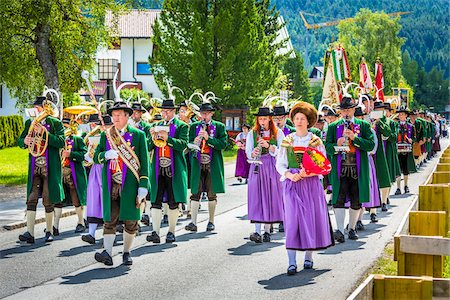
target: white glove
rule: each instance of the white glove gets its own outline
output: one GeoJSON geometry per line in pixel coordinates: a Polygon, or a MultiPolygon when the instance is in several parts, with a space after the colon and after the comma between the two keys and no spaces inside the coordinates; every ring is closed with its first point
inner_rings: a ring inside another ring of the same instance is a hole
{"type": "Polygon", "coordinates": [[[84,160],[89,163],[93,163],[93,158],[90,157],[88,153],[87,152],[84,156],[84,160]]]}
{"type": "Polygon", "coordinates": [[[147,196],[148,192],[149,191],[145,188],[139,187],[138,190],[138,199],[141,201],[147,196]]]}
{"type": "Polygon", "coordinates": [[[117,159],[118,157],[119,156],[117,151],[112,149],[107,151],[106,150],[105,157],[106,160],[117,159]]]}

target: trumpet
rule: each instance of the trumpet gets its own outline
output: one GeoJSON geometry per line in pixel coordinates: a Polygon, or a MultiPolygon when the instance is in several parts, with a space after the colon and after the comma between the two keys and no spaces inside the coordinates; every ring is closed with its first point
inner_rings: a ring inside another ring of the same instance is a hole
{"type": "MultiPolygon", "coordinates": [[[[199,139],[197,143],[194,144],[198,147],[195,148],[195,152],[197,155],[200,150],[200,146],[203,140],[203,138],[199,139]]],[[[205,121],[203,120],[201,121],[201,125],[202,129],[200,130],[206,130],[207,125],[205,121]]]]}
{"type": "Polygon", "coordinates": [[[156,132],[152,134],[152,140],[155,146],[159,148],[163,148],[167,145],[167,141],[166,141],[160,137],[160,135],[156,132]]]}

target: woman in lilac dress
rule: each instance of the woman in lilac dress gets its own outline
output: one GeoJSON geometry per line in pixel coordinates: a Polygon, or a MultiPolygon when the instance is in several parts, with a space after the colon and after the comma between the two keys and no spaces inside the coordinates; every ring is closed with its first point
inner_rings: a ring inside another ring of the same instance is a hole
{"type": "Polygon", "coordinates": [[[310,270],[313,266],[312,251],[326,248],[334,244],[325,195],[319,176],[313,173],[308,174],[303,167],[303,156],[308,148],[312,148],[326,156],[326,151],[321,139],[307,130],[317,122],[317,111],[311,104],[304,102],[299,102],[293,106],[289,117],[294,123],[296,131],[288,135],[283,141],[277,157],[276,168],[281,177],[283,184],[284,218],[287,251],[289,260],[288,275],[293,275],[297,272],[296,251],[305,251],[304,268],[310,270]]]}
{"type": "Polygon", "coordinates": [[[251,127],[247,124],[243,124],[242,127],[242,132],[238,134],[235,141],[238,148],[237,154],[236,165],[235,177],[237,177],[239,182],[242,182],[243,179],[245,179],[245,183],[247,183],[247,181],[249,173],[250,165],[247,161],[247,157],[245,152],[245,148],[247,136],[249,131],[251,127]]]}
{"type": "Polygon", "coordinates": [[[272,119],[272,112],[269,107],[260,107],[256,115],[256,123],[252,131],[248,132],[246,143],[246,150],[247,158],[252,162],[250,168],[248,183],[248,219],[255,224],[255,232],[250,235],[250,240],[256,243],[266,242],[270,242],[271,238],[270,231],[270,225],[274,223],[279,223],[283,221],[283,206],[280,177],[276,170],[275,164],[275,160],[280,144],[284,137],[283,132],[277,128],[272,119]],[[264,233],[261,237],[261,224],[264,224],[264,233]]]}

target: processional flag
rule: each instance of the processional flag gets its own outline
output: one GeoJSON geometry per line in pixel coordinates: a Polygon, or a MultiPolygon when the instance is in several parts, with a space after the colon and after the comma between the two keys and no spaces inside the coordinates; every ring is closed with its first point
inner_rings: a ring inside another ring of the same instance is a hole
{"type": "Polygon", "coordinates": [[[377,58],[375,65],[375,82],[376,92],[375,96],[378,100],[385,101],[383,89],[384,87],[384,78],[383,73],[382,64],[379,58],[377,58]]]}

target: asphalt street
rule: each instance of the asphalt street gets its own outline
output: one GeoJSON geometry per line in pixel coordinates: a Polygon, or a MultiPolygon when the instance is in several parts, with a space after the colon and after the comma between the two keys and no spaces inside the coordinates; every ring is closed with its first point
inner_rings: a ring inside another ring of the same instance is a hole
{"type": "MultiPolygon", "coordinates": [[[[294,276],[285,276],[288,265],[283,233],[275,233],[271,243],[255,244],[247,239],[254,228],[247,220],[247,186],[238,184],[233,177],[234,165],[226,166],[226,177],[227,193],[219,196],[215,231],[211,233],[205,231],[207,220],[207,203],[203,201],[199,221],[199,231],[195,233],[185,232],[184,227],[190,220],[183,218],[178,221],[176,243],[155,245],[146,242],[145,237],[151,228],[144,227],[144,233],[136,239],[132,253],[134,263],[131,268],[121,265],[122,242],[120,234],[113,251],[114,267],[107,267],[94,261],[94,252],[100,250],[102,230],[97,230],[97,244],[93,247],[81,241],[79,234],[73,233],[76,223],[76,216],[62,218],[60,226],[61,235],[52,244],[43,244],[45,224],[38,224],[35,231],[37,240],[34,246],[19,245],[16,238],[24,229],[0,232],[0,298],[7,297],[13,299],[80,299],[85,297],[91,299],[119,298],[178,299],[234,299],[242,297],[249,299],[323,299],[327,298],[344,299],[351,293],[367,270],[381,254],[386,244],[391,241],[398,225],[419,187],[426,179],[439,159],[435,157],[417,173],[410,176],[410,194],[391,197],[391,207],[387,213],[379,212],[380,222],[370,224],[366,213],[363,222],[367,229],[360,232],[360,240],[350,241],[314,253],[314,270],[302,270],[303,253],[298,252],[299,273],[294,276]]],[[[449,144],[447,139],[441,143],[444,148],[449,144]]],[[[162,236],[166,233],[168,227],[163,227],[162,236]]],[[[334,217],[330,211],[332,222],[334,227],[334,217]]]]}

